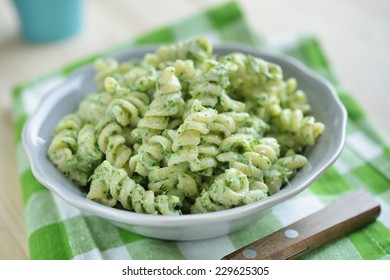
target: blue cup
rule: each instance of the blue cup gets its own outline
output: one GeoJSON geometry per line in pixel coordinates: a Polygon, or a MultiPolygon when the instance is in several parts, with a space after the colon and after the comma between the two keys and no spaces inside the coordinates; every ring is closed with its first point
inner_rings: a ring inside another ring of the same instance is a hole
{"type": "Polygon", "coordinates": [[[69,37],[78,33],[81,28],[83,15],[84,1],[82,0],[13,0],[21,23],[21,32],[24,39],[31,42],[42,43],[60,40],[69,37]]]}

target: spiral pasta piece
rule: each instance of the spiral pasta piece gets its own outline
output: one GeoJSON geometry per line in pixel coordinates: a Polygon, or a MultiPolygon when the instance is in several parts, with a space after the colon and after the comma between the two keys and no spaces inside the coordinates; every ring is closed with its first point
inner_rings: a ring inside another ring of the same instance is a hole
{"type": "Polygon", "coordinates": [[[135,128],[139,120],[144,114],[150,101],[148,96],[144,93],[138,92],[132,92],[125,88],[121,87],[117,81],[113,77],[108,77],[105,81],[106,88],[109,93],[115,91],[116,93],[111,102],[107,105],[106,115],[111,117],[123,127],[130,125],[135,128]]]}
{"type": "Polygon", "coordinates": [[[150,94],[148,95],[152,96],[155,91],[156,86],[160,72],[153,68],[142,65],[142,67],[139,66],[135,67],[128,73],[124,76],[125,80],[125,85],[130,88],[134,91],[139,91],[150,94]]]}
{"type": "Polygon", "coordinates": [[[284,183],[288,183],[289,179],[293,177],[297,170],[305,166],[307,162],[307,158],[302,155],[296,154],[293,150],[289,150],[285,157],[279,158],[271,168],[265,172],[265,180],[264,180],[267,185],[269,189],[269,194],[271,195],[279,191],[284,183]]]}
{"type": "Polygon", "coordinates": [[[224,205],[222,205],[213,201],[210,195],[210,191],[203,191],[192,206],[190,210],[191,214],[204,213],[218,211],[225,210],[229,208],[224,205]]]}
{"type": "Polygon", "coordinates": [[[155,117],[180,116],[183,114],[184,106],[184,101],[181,94],[181,85],[178,79],[175,74],[175,67],[166,67],[160,77],[157,85],[157,89],[154,95],[154,98],[148,109],[145,114],[146,117],[155,117]]]}
{"type": "Polygon", "coordinates": [[[196,182],[192,176],[186,173],[186,168],[183,166],[170,166],[166,167],[158,168],[152,170],[148,175],[149,182],[148,187],[152,191],[157,194],[170,193],[175,192],[175,190],[184,197],[192,197],[198,194],[198,191],[196,182]]]}
{"type": "Polygon", "coordinates": [[[89,123],[96,124],[106,113],[107,107],[111,101],[112,101],[113,97],[112,93],[105,91],[93,93],[87,96],[80,104],[78,109],[77,114],[84,123],[89,123]]]}
{"type": "MultiPolygon", "coordinates": [[[[209,124],[208,128],[210,132],[209,135],[214,135],[219,136],[220,140],[226,139],[233,134],[236,133],[239,127],[250,118],[249,113],[232,113],[229,112],[225,113],[219,113],[216,118],[213,122],[209,124]]],[[[218,145],[221,143],[218,141],[218,145]]]]}
{"type": "Polygon", "coordinates": [[[97,85],[98,90],[104,89],[106,85],[105,84],[105,80],[108,78],[113,78],[118,81],[119,84],[135,91],[141,91],[146,92],[155,87],[157,76],[157,71],[143,62],[135,61],[131,61],[120,63],[116,60],[111,58],[100,58],[95,61],[94,65],[96,73],[95,78],[97,85]]]}
{"type": "Polygon", "coordinates": [[[121,126],[110,118],[106,117],[99,121],[95,128],[95,134],[97,137],[97,142],[100,150],[106,155],[106,159],[113,165],[116,167],[121,168],[127,165],[132,152],[131,148],[126,145],[126,139],[123,135],[121,126]]]}
{"type": "Polygon", "coordinates": [[[138,140],[144,142],[150,137],[154,135],[161,134],[161,132],[168,127],[169,121],[169,117],[174,116],[179,116],[183,114],[184,106],[184,101],[181,95],[181,86],[179,81],[175,75],[175,70],[173,66],[165,68],[160,77],[158,82],[157,89],[154,95],[154,99],[145,113],[143,118],[139,120],[137,127],[132,133],[133,137],[138,140]]]}
{"type": "Polygon", "coordinates": [[[294,78],[289,78],[285,83],[285,91],[286,98],[282,99],[281,98],[281,103],[286,105],[284,106],[292,110],[300,110],[305,114],[310,112],[311,108],[310,104],[309,104],[305,93],[301,90],[297,89],[297,80],[294,78]]]}
{"type": "Polygon", "coordinates": [[[195,100],[191,108],[191,112],[177,130],[177,135],[173,136],[173,141],[172,150],[174,152],[168,161],[168,166],[175,165],[184,162],[190,163],[192,171],[197,170],[201,163],[198,158],[199,151],[198,150],[198,145],[200,144],[201,134],[205,135],[209,132],[208,125],[214,121],[217,116],[217,112],[210,108],[202,107],[200,100],[195,100]]]}
{"type": "Polygon", "coordinates": [[[224,174],[220,175],[216,178],[214,182],[211,186],[209,192],[210,192],[210,196],[214,201],[218,203],[226,206],[230,208],[231,207],[240,203],[244,198],[246,194],[249,190],[249,182],[245,174],[236,169],[232,168],[227,170],[224,174]]]}
{"type": "Polygon", "coordinates": [[[268,121],[273,117],[280,115],[282,111],[282,108],[280,104],[280,100],[277,96],[273,95],[272,95],[268,92],[261,92],[263,93],[256,94],[256,105],[259,105],[256,109],[256,115],[262,119],[268,121]]]}
{"type": "Polygon", "coordinates": [[[149,98],[146,93],[136,92],[132,92],[127,88],[122,87],[116,79],[112,77],[108,77],[104,79],[104,88],[100,91],[89,95],[80,103],[77,114],[84,123],[91,123],[96,124],[100,119],[106,115],[110,116],[123,126],[125,126],[131,122],[135,125],[139,118],[139,116],[142,116],[149,102],[149,98]]]}
{"type": "Polygon", "coordinates": [[[129,178],[125,170],[112,166],[107,160],[97,167],[91,179],[91,185],[90,190],[87,195],[87,198],[108,206],[113,207],[119,202],[125,209],[132,210],[138,213],[158,214],[167,215],[177,215],[181,214],[180,210],[176,210],[176,208],[180,202],[178,197],[170,195],[155,195],[152,191],[148,190],[147,191],[140,185],[130,178],[129,178]]]}
{"type": "Polygon", "coordinates": [[[265,156],[269,159],[272,164],[274,162],[279,158],[280,154],[280,146],[276,139],[271,137],[264,137],[259,140],[259,143],[254,146],[254,151],[265,156]]]}
{"type": "Polygon", "coordinates": [[[231,168],[226,170],[223,174],[219,175],[211,185],[209,190],[203,192],[200,197],[197,198],[191,209],[191,213],[200,213],[223,210],[224,209],[228,209],[238,205],[248,204],[260,200],[268,195],[259,189],[254,190],[250,190],[249,185],[249,181],[246,175],[240,171],[234,168],[231,168]]]}
{"type": "Polygon", "coordinates": [[[60,166],[64,163],[68,161],[73,157],[77,150],[77,136],[80,129],[82,125],[81,121],[76,114],[70,114],[63,118],[57,125],[53,133],[53,137],[50,145],[48,150],[48,154],[51,160],[55,165],[60,166]]]}
{"type": "Polygon", "coordinates": [[[264,173],[271,168],[273,163],[278,159],[280,150],[276,139],[268,137],[267,138],[263,138],[257,141],[250,135],[244,135],[236,134],[226,139],[221,143],[220,148],[221,153],[217,156],[217,160],[221,162],[227,162],[230,168],[234,168],[244,173],[248,178],[250,182],[250,189],[267,189],[264,183],[264,173]]]}
{"type": "Polygon", "coordinates": [[[324,125],[320,122],[316,122],[314,116],[305,116],[301,110],[296,110],[284,109],[282,113],[278,117],[274,119],[273,125],[273,129],[270,133],[274,133],[276,138],[287,148],[292,148],[296,151],[301,151],[304,146],[309,145],[314,145],[315,141],[322,133],[324,129],[324,125]]]}
{"type": "Polygon", "coordinates": [[[54,130],[52,140],[49,146],[48,150],[48,154],[49,158],[58,169],[66,175],[68,175],[69,171],[69,163],[74,161],[77,150],[77,140],[78,134],[82,126],[81,121],[78,116],[74,114],[70,114],[63,118],[57,125],[54,130]]]}
{"type": "Polygon", "coordinates": [[[143,176],[147,176],[150,170],[160,167],[160,162],[166,158],[172,152],[171,148],[172,142],[170,138],[159,135],[155,135],[150,138],[147,143],[142,144],[139,148],[136,155],[132,156],[129,162],[130,170],[139,174],[143,176]]]}
{"type": "Polygon", "coordinates": [[[58,125],[57,125],[53,134],[54,136],[48,150],[48,155],[50,159],[62,173],[71,180],[81,186],[87,185],[88,178],[92,173],[94,169],[101,161],[103,156],[97,147],[96,143],[96,139],[93,132],[93,125],[83,125],[77,115],[71,114],[61,120],[58,125]]]}
{"type": "Polygon", "coordinates": [[[132,92],[127,96],[123,98],[114,99],[108,106],[106,113],[111,116],[123,127],[130,125],[133,127],[135,127],[143,113],[146,109],[147,105],[149,102],[149,98],[145,94],[137,92],[132,92]]]}
{"type": "Polygon", "coordinates": [[[250,116],[246,113],[238,113],[234,114],[230,113],[221,113],[216,116],[214,121],[208,125],[209,134],[201,135],[201,141],[198,147],[198,156],[199,162],[198,166],[192,165],[192,170],[197,171],[202,171],[202,175],[207,176],[211,176],[213,173],[213,168],[217,167],[217,162],[216,157],[219,152],[219,146],[221,142],[232,134],[236,132],[240,124],[246,120],[250,116]]]}
{"type": "Polygon", "coordinates": [[[281,111],[280,95],[280,88],[284,86],[282,71],[280,66],[266,61],[262,59],[240,53],[234,53],[221,58],[220,61],[228,61],[237,66],[237,71],[229,73],[229,77],[237,98],[244,98],[246,106],[246,111],[253,111],[261,118],[267,122],[271,116],[278,115],[281,111]]]}
{"type": "Polygon", "coordinates": [[[188,91],[189,88],[191,83],[195,78],[198,72],[192,60],[183,60],[179,59],[175,61],[174,66],[175,70],[175,74],[178,78],[182,86],[183,91],[188,91]]]}
{"type": "Polygon", "coordinates": [[[239,101],[233,99],[227,94],[226,89],[230,84],[228,76],[228,72],[236,70],[236,68],[231,66],[234,64],[222,64],[212,60],[206,60],[204,67],[200,73],[198,78],[193,80],[195,84],[190,87],[190,94],[192,98],[200,100],[203,106],[214,108],[218,110],[218,112],[243,112],[245,109],[245,104],[239,101]]]}
{"type": "Polygon", "coordinates": [[[85,124],[80,130],[78,136],[78,146],[76,156],[77,161],[78,161],[77,165],[77,169],[85,172],[88,178],[92,174],[94,169],[102,162],[103,158],[103,153],[99,149],[96,136],[94,132],[94,126],[90,124],[85,124]]]}
{"type": "Polygon", "coordinates": [[[206,59],[211,57],[212,51],[212,45],[210,41],[206,38],[201,37],[194,40],[189,40],[184,42],[180,42],[176,44],[162,46],[153,54],[147,54],[145,57],[145,61],[150,64],[157,67],[162,63],[165,63],[171,61],[175,61],[178,59],[184,60],[189,59],[193,60],[196,63],[204,61],[206,59]]]}
{"type": "Polygon", "coordinates": [[[241,123],[240,127],[237,129],[237,133],[242,134],[248,134],[252,135],[257,138],[260,138],[264,136],[266,132],[270,131],[270,126],[262,119],[254,115],[251,115],[251,116],[241,123]]]}

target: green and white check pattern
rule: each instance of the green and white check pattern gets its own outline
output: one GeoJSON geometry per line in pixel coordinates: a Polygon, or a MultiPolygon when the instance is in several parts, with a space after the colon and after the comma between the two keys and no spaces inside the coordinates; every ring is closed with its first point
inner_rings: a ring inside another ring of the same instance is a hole
{"type": "Polygon", "coordinates": [[[225,255],[305,216],[318,210],[349,192],[362,188],[372,193],[381,204],[382,210],[378,220],[365,228],[324,246],[303,256],[302,259],[390,259],[390,149],[380,138],[351,94],[344,90],[333,74],[316,38],[310,37],[291,37],[272,43],[263,42],[251,33],[237,4],[232,2],[150,33],[108,53],[117,52],[135,45],[150,43],[167,43],[201,35],[206,36],[214,42],[237,41],[286,53],[298,59],[333,83],[349,114],[346,145],[339,159],[320,179],[299,195],[284,203],[268,210],[268,215],[249,227],[235,233],[215,239],[190,242],[173,242],[151,239],[121,229],[97,217],[86,214],[70,205],[46,189],[34,178],[21,143],[21,132],[24,124],[46,92],[65,79],[67,75],[79,67],[94,60],[97,56],[87,58],[37,80],[15,87],[13,94],[15,131],[17,135],[17,155],[19,162],[19,171],[23,193],[31,259],[218,259],[225,255]]]}

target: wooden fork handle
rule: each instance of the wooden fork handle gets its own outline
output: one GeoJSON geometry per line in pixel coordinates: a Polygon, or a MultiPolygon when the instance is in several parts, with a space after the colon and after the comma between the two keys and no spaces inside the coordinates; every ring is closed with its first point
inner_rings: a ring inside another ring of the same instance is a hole
{"type": "Polygon", "coordinates": [[[221,259],[228,260],[242,260],[255,259],[259,260],[272,259],[277,260],[294,258],[322,245],[343,236],[372,222],[377,218],[380,212],[380,206],[373,196],[365,191],[359,190],[316,212],[290,225],[275,232],[236,251],[221,259]]]}

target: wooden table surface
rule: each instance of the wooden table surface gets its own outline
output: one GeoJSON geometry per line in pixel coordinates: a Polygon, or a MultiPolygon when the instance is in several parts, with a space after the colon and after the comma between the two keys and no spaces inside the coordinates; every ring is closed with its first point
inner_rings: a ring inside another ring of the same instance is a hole
{"type": "MultiPolygon", "coordinates": [[[[0,228],[0,259],[29,259],[27,236],[15,155],[14,132],[12,123],[11,88],[16,83],[30,80],[57,69],[65,64],[125,42],[149,30],[185,17],[211,6],[225,2],[221,0],[168,0],[164,1],[144,0],[140,1],[104,0],[99,1],[85,0],[85,13],[83,29],[77,36],[60,42],[39,45],[26,43],[20,37],[17,17],[11,0],[2,0],[0,4],[0,228]]],[[[275,40],[286,34],[293,33],[308,33],[318,36],[337,75],[348,90],[353,93],[367,113],[369,118],[386,141],[390,144],[390,132],[388,123],[390,119],[389,97],[390,61],[390,0],[325,0],[321,1],[299,0],[283,0],[265,1],[244,0],[239,2],[252,29],[269,40],[275,40]]]]}

